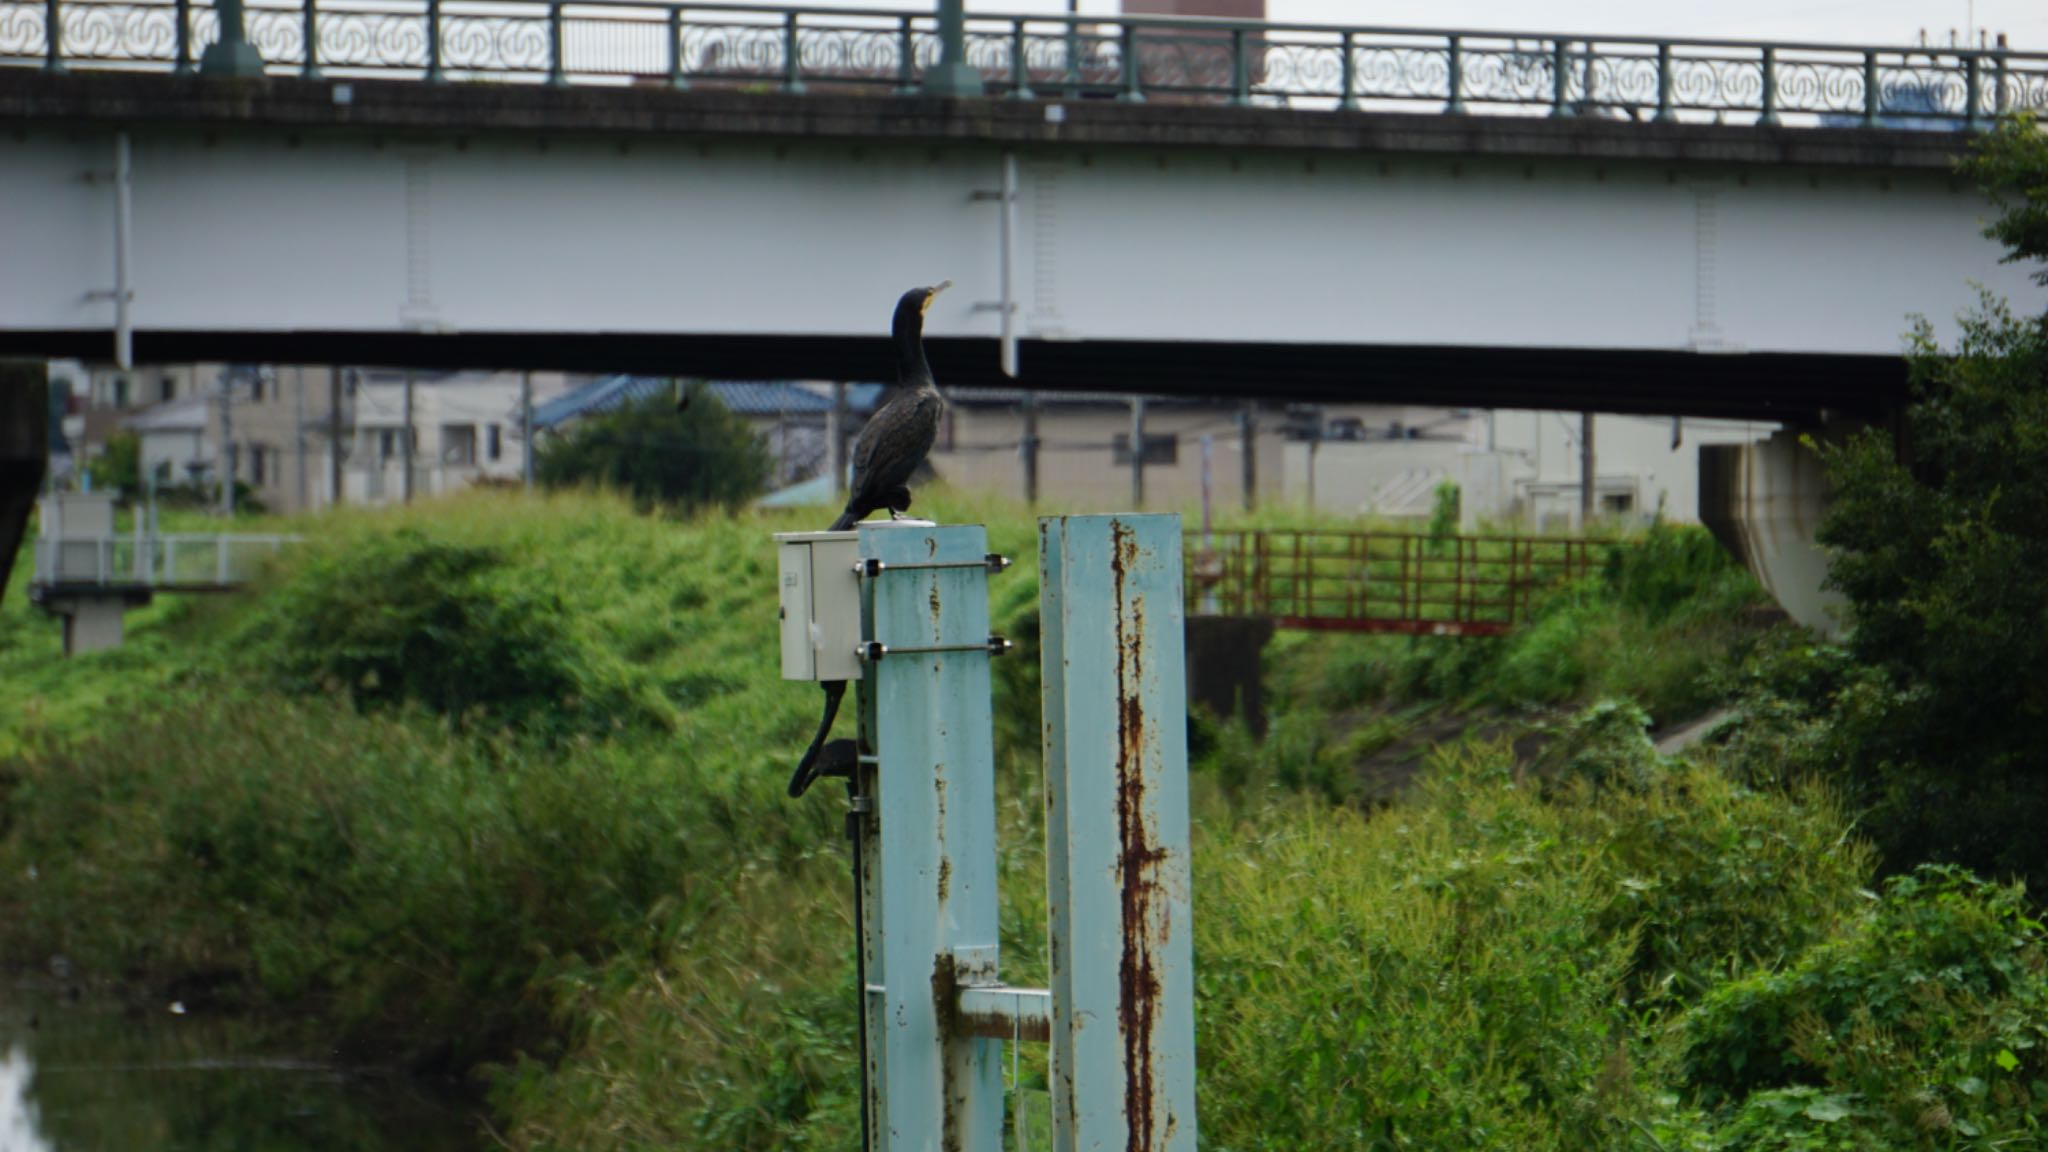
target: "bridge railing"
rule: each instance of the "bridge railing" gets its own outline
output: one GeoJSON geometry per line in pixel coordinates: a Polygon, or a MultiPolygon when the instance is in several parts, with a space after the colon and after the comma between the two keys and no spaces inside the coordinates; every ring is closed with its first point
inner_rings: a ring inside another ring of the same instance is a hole
{"type": "Polygon", "coordinates": [[[155,536],[47,537],[35,541],[33,583],[45,586],[98,586],[177,590],[210,590],[230,587],[253,578],[266,560],[296,538],[276,535],[226,535],[170,534],[155,536]]]}
{"type": "Polygon", "coordinates": [[[1589,574],[1605,563],[1613,544],[1597,540],[1532,536],[1437,536],[1391,532],[1253,531],[1218,533],[1208,545],[1190,545],[1187,598],[1192,610],[1204,614],[1269,617],[1288,628],[1432,634],[1488,635],[1502,633],[1525,621],[1542,589],[1589,574]]]}
{"type": "MultiPolygon", "coordinates": [[[[966,56],[995,97],[1176,101],[1344,110],[1362,109],[1835,126],[1972,127],[2012,110],[2048,108],[2048,55],[1991,48],[1890,47],[1367,27],[1155,17],[972,16],[966,26],[966,56]]],[[[244,28],[272,74],[743,88],[794,92],[821,89],[915,92],[941,58],[940,34],[933,14],[916,12],[615,0],[587,3],[474,0],[248,0],[244,28]]],[[[203,0],[0,0],[0,61],[45,67],[190,72],[219,32],[218,12],[203,0]]]]}

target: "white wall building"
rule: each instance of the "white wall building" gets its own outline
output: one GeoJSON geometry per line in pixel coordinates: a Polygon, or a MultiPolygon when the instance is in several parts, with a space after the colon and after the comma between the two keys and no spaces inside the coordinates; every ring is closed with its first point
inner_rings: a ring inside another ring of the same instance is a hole
{"type": "MultiPolygon", "coordinates": [[[[1399,429],[1364,428],[1364,439],[1296,440],[1285,447],[1282,491],[1290,502],[1344,514],[1420,519],[1431,514],[1436,488],[1445,481],[1459,485],[1462,526],[1469,531],[1487,522],[1532,530],[1578,530],[1581,526],[1581,414],[1522,410],[1440,412],[1434,420],[1412,409],[1399,429]],[[1422,434],[1406,439],[1409,428],[1422,434]]],[[[1780,427],[1776,423],[1602,414],[1594,417],[1594,486],[1597,517],[1648,520],[1660,512],[1667,521],[1698,521],[1698,453],[1701,445],[1763,441],[1780,427]]]]}

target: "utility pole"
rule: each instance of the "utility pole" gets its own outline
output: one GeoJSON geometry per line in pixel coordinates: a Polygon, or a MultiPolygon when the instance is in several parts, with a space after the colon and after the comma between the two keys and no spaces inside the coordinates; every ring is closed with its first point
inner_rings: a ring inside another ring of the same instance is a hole
{"type": "Polygon", "coordinates": [[[1024,494],[1027,505],[1036,505],[1039,497],[1039,446],[1037,401],[1035,391],[1026,391],[1021,403],[1022,435],[1019,445],[1023,475],[1024,494]]]}
{"type": "Polygon", "coordinates": [[[846,486],[846,421],[848,413],[847,386],[842,380],[832,383],[831,406],[827,413],[828,467],[831,477],[831,491],[836,497],[844,494],[846,486]]]}
{"type": "Polygon", "coordinates": [[[1133,396],[1130,401],[1131,423],[1129,438],[1132,504],[1134,509],[1143,509],[1145,500],[1144,459],[1146,399],[1142,396],[1133,396]]]}
{"type": "Polygon", "coordinates": [[[232,436],[232,380],[230,371],[224,368],[219,379],[219,391],[221,410],[221,437],[218,469],[221,475],[221,515],[232,519],[235,507],[234,492],[236,465],[232,436]]]}
{"type": "Polygon", "coordinates": [[[309,474],[305,428],[305,410],[306,388],[305,369],[303,365],[295,366],[296,393],[293,444],[297,461],[296,476],[297,502],[298,510],[303,511],[308,507],[309,474]]]}
{"type": "Polygon", "coordinates": [[[342,445],[343,419],[343,371],[338,365],[330,365],[329,458],[329,506],[339,506],[343,501],[343,468],[342,445]]]}
{"type": "Polygon", "coordinates": [[[415,373],[409,369],[404,373],[403,392],[402,464],[402,501],[407,504],[411,503],[414,492],[414,429],[415,373]]]}
{"type": "Polygon", "coordinates": [[[1581,532],[1589,530],[1594,522],[1596,504],[1595,481],[1596,456],[1595,452],[1594,427],[1595,415],[1591,412],[1583,412],[1581,427],[1581,532]]]}
{"type": "Polygon", "coordinates": [[[521,421],[523,452],[522,469],[523,488],[530,493],[534,483],[535,446],[534,441],[532,392],[532,370],[523,370],[521,378],[521,421]]]}
{"type": "Polygon", "coordinates": [[[937,0],[937,20],[941,51],[940,61],[925,77],[924,90],[927,94],[945,97],[972,97],[982,95],[984,88],[980,72],[967,60],[965,41],[965,0],[937,0]]]}
{"type": "Polygon", "coordinates": [[[1243,506],[1247,512],[1256,509],[1256,492],[1257,484],[1255,406],[1253,402],[1245,401],[1236,415],[1241,452],[1241,481],[1243,506]]]}

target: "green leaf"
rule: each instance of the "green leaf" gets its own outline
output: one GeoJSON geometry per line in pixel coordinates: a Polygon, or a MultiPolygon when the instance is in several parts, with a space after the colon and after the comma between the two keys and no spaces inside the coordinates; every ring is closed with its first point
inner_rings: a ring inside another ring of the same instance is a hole
{"type": "Polygon", "coordinates": [[[2016,1070],[2020,1062],[2019,1058],[2009,1049],[2001,1049],[1993,1060],[2001,1070],[2009,1073],[2016,1070]]]}
{"type": "Polygon", "coordinates": [[[1838,1096],[1828,1096],[1816,1100],[1805,1109],[1804,1114],[1808,1118],[1825,1123],[1831,1123],[1845,1118],[1850,1115],[1851,1110],[1843,1098],[1838,1096]]]}

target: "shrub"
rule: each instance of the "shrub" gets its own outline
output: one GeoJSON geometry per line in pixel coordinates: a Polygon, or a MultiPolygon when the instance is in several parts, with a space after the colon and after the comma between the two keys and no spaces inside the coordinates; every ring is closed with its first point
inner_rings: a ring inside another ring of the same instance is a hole
{"type": "Polygon", "coordinates": [[[535,468],[536,478],[547,487],[604,486],[629,494],[638,506],[673,505],[684,509],[712,505],[734,508],[762,492],[772,471],[772,458],[747,423],[701,387],[691,389],[687,406],[680,410],[666,397],[656,396],[586,420],[540,446],[535,468]]]}
{"type": "Polygon", "coordinates": [[[496,549],[448,542],[407,529],[322,553],[272,593],[241,629],[250,644],[243,655],[290,693],[303,694],[339,690],[364,709],[414,702],[459,724],[479,716],[496,724],[553,732],[591,731],[654,718],[619,683],[597,671],[566,629],[561,601],[506,577],[504,556],[496,549]]]}
{"type": "Polygon", "coordinates": [[[1852,1147],[1919,1147],[1964,1138],[1974,1147],[2017,1147],[2041,1140],[2041,1114],[2048,1109],[2048,933],[2028,915],[2022,889],[1991,885],[1950,867],[1926,866],[1892,880],[1853,933],[1812,950],[1783,971],[1763,973],[1713,990],[1682,1022],[1682,1074],[1704,1105],[1727,1108],[1732,1132],[1828,1128],[1852,1147]]]}

